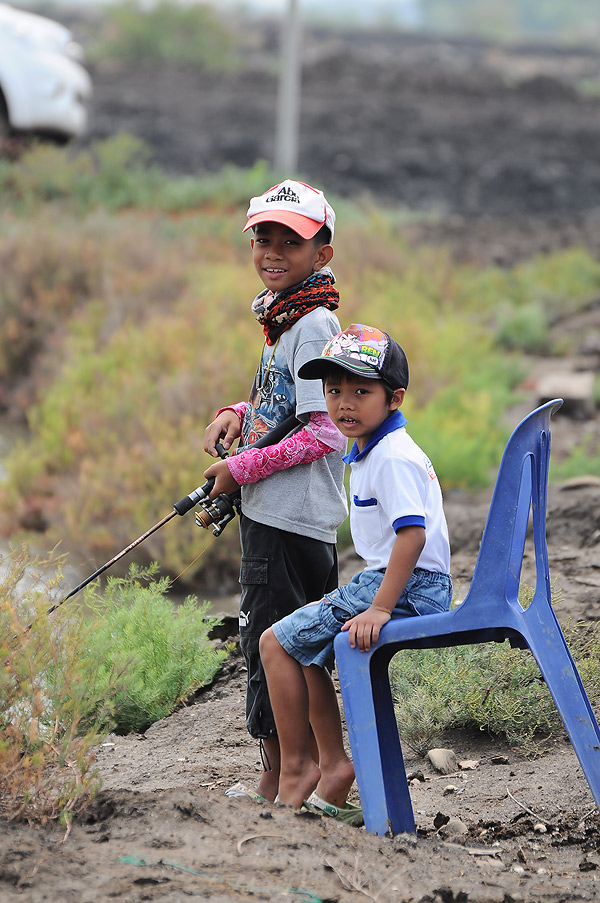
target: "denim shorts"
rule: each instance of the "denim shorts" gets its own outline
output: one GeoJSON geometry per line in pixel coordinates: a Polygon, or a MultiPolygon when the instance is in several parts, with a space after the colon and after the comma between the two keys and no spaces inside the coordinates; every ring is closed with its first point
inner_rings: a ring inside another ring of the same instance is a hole
{"type": "MultiPolygon", "coordinates": [[[[355,575],[349,584],[340,587],[324,596],[319,602],[306,604],[274,624],[272,628],[277,639],[286,652],[303,666],[316,665],[331,668],[334,662],[333,641],[345,622],[369,608],[385,574],[385,570],[365,570],[355,575]]],[[[391,614],[392,619],[438,613],[449,610],[452,597],[452,587],[450,575],[416,568],[391,614]]]]}

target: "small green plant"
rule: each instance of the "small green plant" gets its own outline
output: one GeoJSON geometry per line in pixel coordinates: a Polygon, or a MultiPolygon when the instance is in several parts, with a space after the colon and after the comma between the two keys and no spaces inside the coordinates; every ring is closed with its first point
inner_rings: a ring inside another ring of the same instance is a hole
{"type": "Polygon", "coordinates": [[[132,567],[129,578],[109,581],[105,594],[96,585],[89,588],[84,602],[73,601],[48,617],[49,602],[61,581],[61,560],[51,555],[47,560],[32,558],[25,547],[0,560],[0,815],[37,822],[60,818],[64,824],[96,794],[101,785],[94,767],[94,748],[107,732],[140,730],[172,711],[176,705],[214,677],[227,653],[208,640],[208,632],[218,619],[206,617],[207,604],[199,607],[191,596],[179,607],[164,598],[167,581],[154,581],[155,565],[144,571],[132,567]]]}
{"type": "Polygon", "coordinates": [[[93,748],[100,738],[95,724],[82,724],[85,704],[79,644],[71,642],[72,634],[67,630],[57,631],[44,612],[48,604],[47,592],[56,581],[46,577],[60,563],[52,557],[46,560],[32,558],[26,548],[0,559],[0,813],[11,818],[23,818],[33,822],[60,819],[65,823],[100,789],[94,766],[93,748]],[[50,674],[62,674],[60,693],[54,693],[50,674]]]}
{"type": "Polygon", "coordinates": [[[591,429],[572,450],[568,458],[560,462],[551,462],[550,476],[553,481],[564,481],[576,477],[587,476],[600,477],[600,444],[591,429]]]}
{"type": "MultiPolygon", "coordinates": [[[[422,650],[405,650],[393,658],[390,667],[390,677],[400,734],[404,742],[421,755],[442,742],[445,731],[460,728],[476,728],[505,738],[528,755],[540,754],[561,731],[562,722],[534,658],[528,651],[511,648],[507,642],[422,650]]],[[[563,630],[593,705],[600,699],[600,624],[568,623],[563,630]]],[[[524,606],[531,598],[531,590],[523,590],[524,606]]]]}
{"type": "Polygon", "coordinates": [[[578,92],[582,97],[594,99],[600,97],[600,80],[596,77],[589,78],[583,78],[579,80],[576,86],[578,92]]]}
{"type": "Polygon", "coordinates": [[[208,615],[209,602],[199,606],[196,598],[191,596],[178,606],[165,596],[170,581],[166,579],[152,580],[157,568],[155,564],[145,570],[132,565],[127,578],[109,578],[105,590],[101,592],[96,585],[89,588],[75,615],[75,620],[85,624],[86,646],[79,651],[82,658],[81,679],[85,686],[86,711],[83,717],[84,724],[119,733],[138,732],[164,717],[198,688],[210,682],[227,656],[227,650],[215,648],[208,638],[209,631],[219,620],[208,615]]]}
{"type": "Polygon", "coordinates": [[[548,350],[548,328],[547,315],[544,307],[539,300],[535,300],[518,307],[507,304],[500,306],[498,313],[498,322],[496,332],[496,340],[503,346],[512,350],[516,349],[535,354],[540,354],[548,350]]]}

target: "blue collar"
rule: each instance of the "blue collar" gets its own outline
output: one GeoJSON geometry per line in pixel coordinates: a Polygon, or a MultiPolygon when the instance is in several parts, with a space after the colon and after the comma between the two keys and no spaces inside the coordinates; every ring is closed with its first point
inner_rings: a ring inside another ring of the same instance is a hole
{"type": "Polygon", "coordinates": [[[343,459],[348,465],[364,458],[372,448],[376,446],[380,440],[390,433],[405,426],[408,423],[401,411],[397,410],[382,422],[379,426],[371,435],[365,448],[360,453],[355,441],[350,451],[343,459]]]}

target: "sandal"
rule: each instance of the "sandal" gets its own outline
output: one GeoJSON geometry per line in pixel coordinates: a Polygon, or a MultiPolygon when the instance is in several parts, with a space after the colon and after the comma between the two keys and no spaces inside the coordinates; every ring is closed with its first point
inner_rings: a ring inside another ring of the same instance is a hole
{"type": "Polygon", "coordinates": [[[232,798],[241,798],[246,797],[258,801],[265,801],[265,798],[261,796],[255,791],[245,785],[242,781],[239,781],[225,791],[225,796],[232,798]]]}
{"type": "Polygon", "coordinates": [[[303,808],[315,813],[326,815],[349,825],[359,827],[364,824],[362,809],[354,804],[347,802],[344,807],[338,807],[326,802],[315,793],[314,791],[309,798],[303,802],[303,808]]]}

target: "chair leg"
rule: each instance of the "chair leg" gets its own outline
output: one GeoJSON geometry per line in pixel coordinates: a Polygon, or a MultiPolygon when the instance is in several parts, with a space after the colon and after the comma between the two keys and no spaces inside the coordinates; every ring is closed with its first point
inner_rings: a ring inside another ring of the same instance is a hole
{"type": "Polygon", "coordinates": [[[370,833],[385,835],[390,827],[395,833],[416,831],[395,717],[388,676],[389,650],[384,647],[373,660],[373,652],[361,653],[338,641],[336,645],[337,666],[346,722],[366,830],[370,833]]]}
{"type": "Polygon", "coordinates": [[[394,649],[388,646],[375,651],[371,660],[371,680],[377,726],[377,736],[380,755],[384,789],[390,826],[394,834],[405,832],[416,833],[416,828],[398,729],[389,679],[389,662],[394,649]]]}
{"type": "Polygon", "coordinates": [[[558,710],[568,735],[589,785],[596,804],[600,807],[600,730],[590,703],[576,667],[561,630],[556,621],[556,625],[545,625],[545,629],[527,637],[529,647],[534,656],[558,710]]]}
{"type": "Polygon", "coordinates": [[[336,661],[348,735],[365,824],[368,832],[384,835],[388,827],[387,811],[376,725],[376,718],[371,685],[369,662],[370,654],[352,650],[348,644],[336,642],[336,661]]]}

